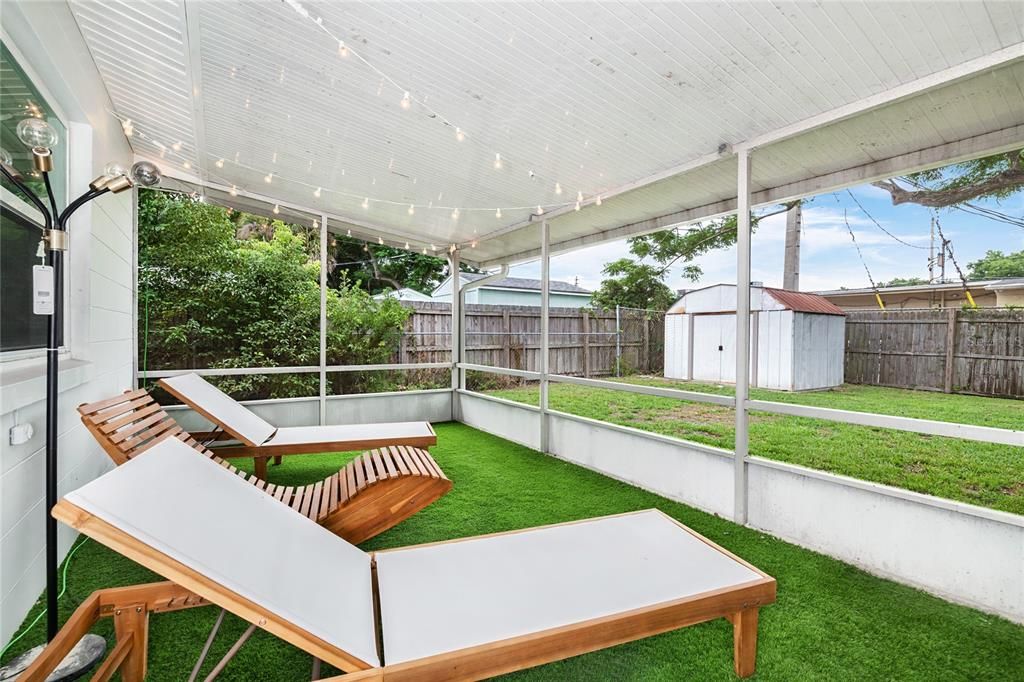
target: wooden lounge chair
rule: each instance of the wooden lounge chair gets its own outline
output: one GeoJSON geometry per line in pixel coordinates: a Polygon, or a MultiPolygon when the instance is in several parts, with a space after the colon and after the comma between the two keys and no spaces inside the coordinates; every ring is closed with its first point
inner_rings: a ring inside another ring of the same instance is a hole
{"type": "Polygon", "coordinates": [[[412,447],[397,445],[376,448],[355,458],[339,471],[323,480],[303,486],[270,485],[262,476],[242,472],[194,439],[175,422],[146,390],[137,389],[112,398],[79,406],[78,410],[85,425],[115,463],[121,465],[149,449],[165,438],[176,437],[203,455],[267,493],[277,500],[352,543],[357,544],[390,528],[421,510],[447,493],[453,485],[427,451],[412,447]]]}
{"type": "MultiPolygon", "coordinates": [[[[257,626],[314,656],[349,673],[338,682],[478,679],[538,665],[721,617],[733,623],[734,670],[742,677],[754,673],[759,608],[776,600],[774,579],[658,511],[652,510],[367,554],[278,504],[266,504],[266,494],[205,458],[196,457],[180,440],[164,439],[147,453],[66,495],[53,510],[56,518],[171,581],[135,588],[126,593],[93,595],[22,678],[24,682],[43,680],[51,663],[60,659],[100,613],[113,613],[117,641],[103,670],[119,669],[126,682],[141,680],[146,668],[147,615],[152,612],[214,603],[252,625],[212,670],[217,673],[257,626]],[[189,486],[189,505],[180,504],[183,481],[189,486]]],[[[216,624],[196,665],[197,673],[218,629],[216,624]]]]}
{"type": "Polygon", "coordinates": [[[160,386],[211,422],[228,437],[239,441],[240,445],[216,447],[218,454],[226,458],[253,456],[256,473],[264,479],[267,459],[274,456],[279,463],[282,455],[303,454],[369,449],[392,445],[402,445],[425,449],[436,444],[436,435],[428,422],[393,422],[276,428],[195,373],[158,380],[160,386]]]}

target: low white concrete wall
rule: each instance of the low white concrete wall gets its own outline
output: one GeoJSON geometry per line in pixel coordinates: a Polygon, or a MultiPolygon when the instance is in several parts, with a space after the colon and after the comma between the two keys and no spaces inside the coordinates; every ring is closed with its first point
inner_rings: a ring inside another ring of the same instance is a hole
{"type": "Polygon", "coordinates": [[[457,397],[461,408],[461,421],[469,426],[535,449],[540,448],[540,413],[539,408],[490,396],[460,390],[457,397]]]}
{"type": "MultiPolygon", "coordinates": [[[[1024,623],[1024,517],[756,457],[750,459],[748,481],[748,525],[780,538],[850,563],[874,574],[925,590],[940,597],[1024,623]]],[[[732,452],[558,412],[548,412],[550,454],[677,501],[729,518],[733,511],[732,452]]],[[[461,392],[462,421],[476,428],[537,449],[541,416],[538,408],[480,394],[461,392]]]]}
{"type": "Polygon", "coordinates": [[[557,412],[549,412],[551,454],[663,496],[712,513],[727,516],[733,512],[732,452],[633,429],[557,412]]]}
{"type": "Polygon", "coordinates": [[[919,588],[955,602],[962,603],[1024,623],[1024,517],[1009,514],[777,462],[752,457],[748,475],[748,524],[775,536],[853,564],[875,574],[919,588]]]}

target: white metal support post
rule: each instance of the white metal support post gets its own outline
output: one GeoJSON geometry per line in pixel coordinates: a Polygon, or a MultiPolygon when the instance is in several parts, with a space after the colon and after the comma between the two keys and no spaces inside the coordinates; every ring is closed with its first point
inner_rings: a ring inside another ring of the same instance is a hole
{"type": "Polygon", "coordinates": [[[550,238],[548,221],[544,220],[541,225],[541,338],[539,364],[540,380],[540,451],[547,453],[549,449],[549,434],[548,403],[549,383],[548,379],[549,369],[549,304],[550,282],[550,257],[549,248],[550,238]]]}
{"type": "Polygon", "coordinates": [[[328,259],[327,255],[328,237],[327,215],[321,215],[320,230],[320,318],[319,341],[319,421],[320,425],[326,425],[326,404],[327,386],[326,369],[327,361],[326,344],[327,326],[326,307],[327,277],[328,259]]]}
{"type": "Polygon", "coordinates": [[[460,285],[460,262],[458,249],[450,251],[448,259],[451,281],[451,360],[452,364],[451,377],[451,387],[452,391],[451,404],[451,419],[455,421],[461,418],[461,411],[458,405],[462,371],[457,364],[463,362],[461,342],[462,311],[460,285]]]}
{"type": "Polygon", "coordinates": [[[734,463],[734,521],[745,525],[747,518],[748,407],[750,370],[750,315],[751,311],[750,288],[751,279],[750,152],[746,148],[738,150],[737,203],[737,291],[736,336],[736,376],[735,395],[736,399],[734,463]]]}

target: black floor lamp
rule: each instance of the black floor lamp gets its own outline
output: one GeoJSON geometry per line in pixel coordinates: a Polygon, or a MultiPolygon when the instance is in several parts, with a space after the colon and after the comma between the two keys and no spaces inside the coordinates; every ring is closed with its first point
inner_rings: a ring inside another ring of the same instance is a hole
{"type": "Polygon", "coordinates": [[[63,299],[60,287],[64,251],[68,248],[67,223],[74,212],[88,202],[107,193],[116,193],[129,189],[135,185],[152,186],[161,180],[160,170],[153,164],[145,161],[135,163],[129,172],[115,163],[107,164],[103,173],[91,182],[87,191],[59,211],[48,174],[53,170],[52,149],[58,142],[58,136],[54,128],[42,118],[28,118],[19,122],[16,130],[18,138],[31,149],[34,169],[42,176],[49,202],[49,207],[26,185],[22,176],[13,166],[9,155],[0,149],[0,168],[4,177],[22,193],[42,215],[44,222],[42,240],[46,250],[49,270],[41,270],[41,281],[33,286],[35,301],[52,300],[52,311],[49,315],[48,328],[46,390],[46,554],[47,582],[47,639],[51,641],[58,631],[57,595],[58,589],[57,526],[51,512],[57,501],[58,465],[57,455],[58,421],[57,409],[58,395],[58,345],[63,324],[63,299]]]}

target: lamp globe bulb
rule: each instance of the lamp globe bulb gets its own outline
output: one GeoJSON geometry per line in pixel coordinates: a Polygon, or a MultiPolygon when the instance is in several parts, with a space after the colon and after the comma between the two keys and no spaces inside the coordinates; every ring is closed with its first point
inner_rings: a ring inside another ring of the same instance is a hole
{"type": "Polygon", "coordinates": [[[146,161],[139,161],[134,164],[131,169],[131,176],[137,184],[148,187],[156,185],[161,181],[162,175],[159,168],[153,163],[146,161]]]}
{"type": "Polygon", "coordinates": [[[122,176],[127,176],[127,171],[122,165],[115,162],[111,162],[106,164],[103,170],[103,174],[107,176],[119,177],[122,176]]]}
{"type": "Polygon", "coordinates": [[[31,148],[42,148],[49,149],[57,145],[59,139],[56,130],[45,120],[38,118],[27,118],[22,120],[17,124],[16,133],[19,139],[27,146],[31,148]]]}
{"type": "Polygon", "coordinates": [[[9,167],[13,167],[13,160],[10,154],[4,149],[0,147],[0,162],[4,165],[9,167]]]}

